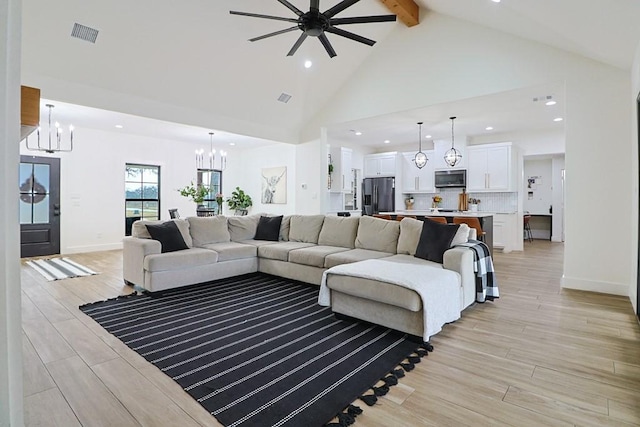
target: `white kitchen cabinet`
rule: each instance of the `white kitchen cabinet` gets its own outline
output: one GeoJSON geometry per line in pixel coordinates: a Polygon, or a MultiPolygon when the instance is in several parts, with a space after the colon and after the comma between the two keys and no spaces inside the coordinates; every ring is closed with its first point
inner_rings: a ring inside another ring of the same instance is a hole
{"type": "Polygon", "coordinates": [[[414,162],[415,152],[410,152],[402,153],[402,187],[403,193],[431,193],[435,191],[434,182],[434,165],[433,158],[434,152],[432,151],[423,151],[427,156],[428,160],[427,164],[421,169],[416,167],[414,162]]]}
{"type": "Polygon", "coordinates": [[[366,155],[364,158],[364,177],[395,177],[396,173],[396,162],[397,152],[391,152],[389,153],[383,153],[366,155]]]}
{"type": "Polygon", "coordinates": [[[516,223],[517,213],[507,214],[496,213],[493,217],[493,244],[494,248],[502,248],[505,253],[511,252],[514,248],[517,231],[516,223]]]}
{"type": "Polygon", "coordinates": [[[515,158],[511,143],[499,143],[497,144],[492,144],[473,146],[469,146],[466,151],[467,161],[467,192],[490,191],[506,191],[504,192],[516,191],[516,173],[515,158]]]}
{"type": "Polygon", "coordinates": [[[330,150],[332,165],[333,163],[333,172],[331,178],[331,186],[330,191],[339,193],[352,191],[353,184],[352,161],[352,150],[344,147],[332,147],[330,150]]]}

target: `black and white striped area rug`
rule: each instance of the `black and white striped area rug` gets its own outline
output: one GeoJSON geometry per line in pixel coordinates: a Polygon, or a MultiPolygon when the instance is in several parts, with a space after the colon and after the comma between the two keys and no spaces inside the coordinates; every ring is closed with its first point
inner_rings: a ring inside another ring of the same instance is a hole
{"type": "Polygon", "coordinates": [[[66,257],[64,258],[56,258],[27,261],[26,264],[33,268],[45,278],[50,281],[76,277],[83,276],[96,275],[98,273],[66,257]]]}
{"type": "Polygon", "coordinates": [[[404,335],[380,326],[336,319],[330,309],[317,305],[318,287],[259,273],[216,281],[206,285],[172,290],[159,295],[136,295],[85,305],[81,309],[126,344],[171,377],[225,426],[323,426],[338,414],[340,425],[349,425],[361,410],[350,404],[360,396],[367,404],[371,404],[402,376],[427,353],[423,344],[422,348],[404,335]]]}

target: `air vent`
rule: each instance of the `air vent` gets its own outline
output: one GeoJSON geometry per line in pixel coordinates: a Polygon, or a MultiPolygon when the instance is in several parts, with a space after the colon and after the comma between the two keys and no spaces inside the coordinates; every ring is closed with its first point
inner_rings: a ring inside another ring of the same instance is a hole
{"type": "Polygon", "coordinates": [[[98,30],[76,23],[75,23],[72,31],[71,36],[76,38],[90,42],[95,44],[98,34],[98,30]]]}
{"type": "Polygon", "coordinates": [[[283,92],[278,98],[278,101],[285,103],[288,103],[292,96],[288,94],[283,92]]]}
{"type": "Polygon", "coordinates": [[[553,96],[551,95],[546,95],[542,96],[538,96],[533,98],[533,102],[547,101],[552,100],[553,96]]]}

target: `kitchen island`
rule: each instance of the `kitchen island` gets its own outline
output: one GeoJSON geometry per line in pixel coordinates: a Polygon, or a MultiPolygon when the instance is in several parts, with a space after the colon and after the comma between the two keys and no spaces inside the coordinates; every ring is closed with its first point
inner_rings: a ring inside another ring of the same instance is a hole
{"type": "Polygon", "coordinates": [[[479,219],[482,229],[485,233],[485,242],[493,255],[493,213],[481,212],[473,212],[467,211],[463,212],[459,211],[439,211],[435,212],[430,210],[401,210],[403,211],[385,212],[380,212],[380,214],[386,215],[390,215],[392,219],[396,219],[399,216],[415,216],[417,219],[422,220],[429,217],[445,217],[448,223],[453,223],[453,218],[459,217],[464,218],[474,217],[479,219]]]}

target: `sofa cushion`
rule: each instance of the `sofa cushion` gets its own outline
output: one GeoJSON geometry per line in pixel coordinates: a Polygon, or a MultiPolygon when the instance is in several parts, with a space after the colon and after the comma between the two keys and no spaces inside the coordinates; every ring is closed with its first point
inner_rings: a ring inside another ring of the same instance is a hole
{"type": "Polygon", "coordinates": [[[228,217],[228,228],[231,241],[239,242],[245,240],[254,239],[257,227],[261,215],[251,215],[249,216],[234,216],[228,217]]]}
{"type": "Polygon", "coordinates": [[[161,252],[164,253],[184,250],[189,249],[184,240],[175,222],[171,221],[167,221],[160,224],[146,224],[146,227],[152,239],[161,242],[161,252]]]}
{"type": "Polygon", "coordinates": [[[392,253],[388,253],[364,249],[353,249],[346,251],[332,254],[325,256],[325,263],[324,267],[327,268],[342,264],[351,263],[368,259],[374,259],[387,257],[393,255],[392,253]]]}
{"type": "Polygon", "coordinates": [[[359,225],[355,242],[355,248],[361,249],[365,249],[395,254],[397,249],[398,238],[400,233],[400,226],[398,221],[394,221],[371,217],[372,216],[362,216],[359,221],[359,225]]]}
{"type": "MultiPolygon", "coordinates": [[[[152,239],[146,227],[146,224],[160,224],[168,221],[164,220],[140,220],[134,222],[132,226],[132,232],[131,236],[137,238],[152,239]]],[[[192,247],[193,245],[192,239],[190,235],[189,228],[189,224],[187,220],[183,219],[174,219],[169,221],[175,222],[178,227],[183,238],[188,247],[192,247]]]]}
{"type": "Polygon", "coordinates": [[[210,250],[199,248],[191,248],[186,250],[160,254],[147,255],[144,259],[144,269],[150,272],[154,272],[172,270],[188,270],[189,268],[216,263],[218,259],[218,254],[210,250]]]}
{"type": "Polygon", "coordinates": [[[323,224],[325,217],[324,215],[292,215],[290,221],[289,241],[296,242],[313,243],[315,245],[318,241],[319,234],[323,224]]]}
{"type": "Polygon", "coordinates": [[[222,242],[220,243],[216,243],[205,245],[203,248],[215,251],[218,255],[218,262],[227,261],[237,259],[249,258],[257,256],[257,246],[235,242],[222,242]]]}
{"type": "Polygon", "coordinates": [[[410,289],[389,283],[356,277],[337,275],[335,276],[329,275],[327,282],[328,287],[335,291],[361,298],[395,306],[414,312],[419,312],[422,308],[422,300],[418,293],[410,289]]]}
{"type": "Polygon", "coordinates": [[[281,225],[283,216],[261,216],[256,229],[256,233],[254,239],[259,240],[278,241],[279,239],[281,225]]]}
{"type": "Polygon", "coordinates": [[[399,263],[428,266],[443,269],[443,264],[423,259],[412,256],[414,255],[398,254],[385,258],[385,261],[391,261],[399,263]]]}
{"type": "Polygon", "coordinates": [[[193,241],[193,245],[196,247],[203,247],[206,245],[214,243],[229,242],[230,238],[228,227],[227,217],[219,215],[220,216],[206,217],[189,217],[190,231],[193,241]]]}
{"type": "Polygon", "coordinates": [[[325,259],[327,255],[342,252],[350,250],[344,247],[328,246],[313,246],[306,248],[290,250],[288,261],[294,263],[318,267],[323,268],[325,264],[325,259]]]}
{"type": "Polygon", "coordinates": [[[323,223],[318,239],[318,245],[333,246],[354,249],[355,247],[355,240],[359,223],[359,217],[342,217],[326,216],[323,223]]]}
{"type": "MultiPolygon", "coordinates": [[[[411,218],[403,218],[400,222],[400,233],[397,248],[397,254],[403,254],[414,255],[419,241],[422,230],[423,221],[411,218]]],[[[470,229],[467,224],[461,224],[452,241],[450,246],[454,246],[468,241],[470,229]]]]}
{"type": "Polygon", "coordinates": [[[285,216],[284,216],[281,224],[279,240],[282,241],[289,241],[291,215],[287,215],[285,216]]]}
{"type": "Polygon", "coordinates": [[[258,255],[260,258],[264,258],[284,261],[288,261],[289,253],[292,250],[314,246],[314,244],[301,242],[293,242],[281,242],[275,243],[268,245],[258,246],[258,255]]]}
{"type": "Polygon", "coordinates": [[[278,242],[262,240],[248,239],[250,240],[244,240],[240,243],[250,245],[257,247],[261,247],[260,246],[273,244],[278,242]]]}
{"type": "Polygon", "coordinates": [[[442,224],[431,221],[424,221],[421,234],[416,250],[415,257],[421,258],[439,263],[443,263],[443,253],[451,247],[451,243],[459,227],[446,224],[442,224]]]}

